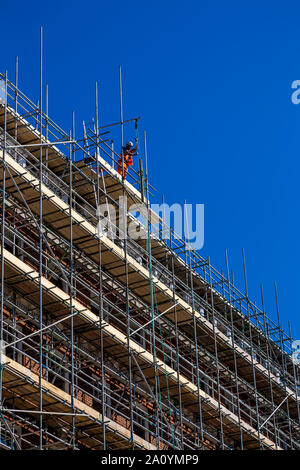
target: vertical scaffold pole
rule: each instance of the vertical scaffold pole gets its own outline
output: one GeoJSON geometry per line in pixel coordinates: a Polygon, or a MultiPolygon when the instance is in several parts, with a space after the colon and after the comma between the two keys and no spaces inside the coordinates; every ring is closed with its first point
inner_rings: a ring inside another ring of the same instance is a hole
{"type": "MultiPolygon", "coordinates": [[[[5,231],[5,221],[6,187],[6,149],[7,141],[6,143],[7,121],[7,70],[5,73],[4,98],[4,132],[2,149],[3,155],[3,162],[2,177],[3,181],[2,194],[2,216],[1,239],[1,301],[0,324],[0,345],[1,349],[0,356],[1,354],[0,373],[0,406],[2,409],[3,403],[2,399],[3,387],[3,366],[2,362],[3,344],[3,319],[4,297],[4,278],[5,280],[4,271],[5,267],[4,258],[5,231]]],[[[2,421],[0,418],[0,437],[1,439],[2,425],[2,421]]]]}
{"type": "MultiPolygon", "coordinates": [[[[284,348],[283,333],[280,322],[279,306],[278,299],[278,294],[277,285],[275,281],[274,283],[275,299],[276,305],[277,319],[279,331],[280,344],[281,356],[281,379],[283,380],[283,384],[285,389],[285,393],[288,394],[287,386],[286,381],[285,375],[287,370],[286,361],[286,357],[284,353],[284,348]]],[[[289,430],[290,442],[291,448],[292,446],[292,434],[290,418],[289,402],[288,398],[285,403],[287,415],[288,417],[288,424],[289,430]]]]}
{"type": "MultiPolygon", "coordinates": [[[[18,56],[16,56],[15,65],[15,111],[17,115],[18,109],[18,77],[19,71],[18,60],[18,56]]],[[[17,132],[18,128],[17,119],[15,121],[15,130],[14,137],[17,141],[17,132]]],[[[15,156],[17,153],[17,148],[15,151],[15,156]]]]}
{"type": "Polygon", "coordinates": [[[126,286],[126,310],[127,332],[128,365],[129,398],[130,424],[130,437],[133,450],[134,448],[134,432],[133,427],[134,423],[133,414],[132,385],[132,359],[130,347],[130,336],[131,326],[129,298],[129,285],[128,270],[127,247],[127,203],[125,186],[124,181],[124,163],[123,144],[124,140],[123,125],[123,107],[122,74],[121,65],[119,68],[119,81],[120,103],[120,123],[121,127],[122,167],[123,199],[121,205],[119,203],[119,208],[122,212],[120,218],[123,222],[123,226],[119,234],[121,237],[123,232],[124,255],[126,286]]]}
{"type": "Polygon", "coordinates": [[[40,100],[39,102],[40,106],[39,110],[40,124],[40,160],[39,164],[40,168],[39,181],[39,190],[40,194],[39,201],[39,317],[40,339],[39,375],[39,409],[40,413],[39,426],[40,437],[39,442],[39,447],[41,451],[43,448],[43,413],[42,415],[43,407],[42,389],[43,367],[43,335],[42,331],[43,321],[43,294],[42,279],[43,271],[42,267],[43,259],[43,239],[42,235],[43,213],[43,204],[42,185],[43,173],[42,169],[43,161],[43,134],[42,136],[43,128],[43,117],[42,113],[43,97],[43,29],[41,26],[40,31],[40,100]]]}
{"type": "Polygon", "coordinates": [[[147,140],[146,130],[144,133],[144,145],[145,165],[146,187],[146,192],[147,226],[147,241],[148,263],[149,276],[150,288],[150,305],[152,324],[152,343],[154,363],[155,387],[155,397],[157,405],[156,404],[155,413],[156,443],[157,449],[160,449],[159,434],[159,410],[158,377],[157,362],[156,353],[155,334],[154,311],[154,294],[153,275],[152,270],[151,247],[150,229],[149,210],[149,193],[148,170],[147,140]]]}
{"type": "Polygon", "coordinates": [[[243,450],[243,433],[241,425],[240,399],[239,394],[239,388],[238,375],[236,355],[235,340],[233,324],[234,324],[232,304],[231,291],[228,255],[226,248],[225,251],[225,255],[226,269],[228,289],[228,298],[230,306],[230,325],[231,329],[230,330],[232,346],[233,351],[234,363],[234,368],[235,380],[236,390],[237,402],[238,416],[239,426],[240,440],[241,450],[243,450]]]}
{"type": "MultiPolygon", "coordinates": [[[[263,321],[265,336],[266,345],[267,361],[268,376],[270,391],[270,396],[272,409],[272,413],[273,413],[275,409],[274,400],[273,385],[271,375],[270,353],[270,349],[268,331],[268,326],[266,321],[266,317],[264,299],[263,286],[261,283],[260,287],[261,297],[261,301],[263,316],[263,321]]],[[[272,414],[273,429],[274,431],[275,443],[277,446],[277,439],[278,441],[277,434],[276,423],[275,418],[276,420],[275,414],[272,414]]]]}
{"type": "MultiPolygon", "coordinates": [[[[74,355],[75,351],[74,346],[74,319],[73,315],[74,311],[73,305],[74,287],[74,268],[73,245],[73,212],[72,214],[73,206],[73,163],[75,160],[75,144],[71,142],[70,147],[69,170],[70,175],[69,180],[69,208],[70,230],[70,304],[71,324],[71,391],[72,413],[73,413],[72,420],[72,448],[74,451],[76,447],[75,422],[75,408],[74,401],[75,397],[74,374],[74,355]]],[[[75,114],[73,110],[72,117],[72,133],[70,133],[70,141],[75,141],[75,114]]]]}
{"type": "Polygon", "coordinates": [[[255,405],[256,415],[257,429],[258,437],[260,448],[262,448],[262,443],[260,434],[260,418],[258,400],[256,380],[256,372],[254,362],[254,352],[253,345],[252,328],[251,323],[249,317],[249,308],[248,289],[247,276],[246,265],[245,252],[243,247],[242,249],[243,269],[244,275],[245,291],[247,307],[247,318],[249,330],[249,335],[251,355],[252,375],[253,379],[253,383],[255,394],[255,405]]]}
{"type": "MultiPolygon", "coordinates": [[[[106,396],[105,392],[106,384],[105,372],[104,355],[103,323],[104,322],[103,301],[103,285],[102,262],[102,242],[99,234],[98,247],[98,252],[99,262],[98,266],[99,270],[99,325],[100,345],[101,379],[101,412],[102,428],[103,450],[106,450],[106,425],[105,421],[106,413],[106,396]]],[[[97,81],[95,84],[95,99],[96,133],[96,140],[97,144],[96,149],[96,154],[97,158],[96,163],[96,195],[97,199],[96,204],[100,205],[100,162],[98,156],[100,154],[98,146],[99,144],[99,110],[98,87],[97,81]]],[[[100,227],[100,211],[98,206],[97,209],[97,226],[100,227]]]]}
{"type": "MultiPolygon", "coordinates": [[[[49,113],[49,93],[48,84],[46,85],[45,96],[45,110],[46,114],[45,119],[45,139],[47,143],[48,141],[48,131],[49,121],[48,117],[49,113]]],[[[48,159],[49,151],[48,146],[47,144],[45,154],[46,152],[45,159],[45,165],[47,169],[48,167],[48,159]]]]}
{"type": "Polygon", "coordinates": [[[209,277],[210,295],[211,299],[212,319],[213,327],[214,347],[214,351],[216,363],[217,388],[218,404],[218,410],[220,425],[220,433],[221,447],[224,451],[224,440],[223,423],[223,419],[221,409],[221,400],[220,377],[219,366],[218,351],[216,331],[216,325],[217,321],[215,317],[214,296],[214,292],[212,284],[212,278],[211,269],[210,258],[208,258],[209,277]]]}
{"type": "Polygon", "coordinates": [[[189,253],[188,257],[189,261],[190,281],[190,284],[192,296],[193,325],[194,340],[195,346],[196,375],[197,385],[197,397],[199,412],[200,435],[200,439],[202,447],[203,448],[204,437],[203,433],[202,412],[202,406],[200,393],[201,383],[200,385],[199,364],[198,339],[197,330],[197,324],[195,312],[195,302],[193,282],[193,274],[191,260],[191,249],[189,239],[190,241],[189,229],[189,225],[188,216],[186,210],[186,200],[184,206],[184,213],[186,229],[188,241],[188,249],[189,253]]]}
{"type": "Polygon", "coordinates": [[[123,182],[125,178],[124,165],[124,154],[123,150],[124,142],[124,131],[123,112],[123,96],[122,77],[122,73],[121,64],[119,67],[119,84],[120,104],[120,119],[121,139],[121,148],[122,168],[122,180],[123,182]]]}

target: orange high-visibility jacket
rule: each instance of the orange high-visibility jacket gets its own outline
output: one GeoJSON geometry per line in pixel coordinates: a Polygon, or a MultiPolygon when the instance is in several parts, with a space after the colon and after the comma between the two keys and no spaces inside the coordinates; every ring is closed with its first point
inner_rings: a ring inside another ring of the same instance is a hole
{"type": "MultiPolygon", "coordinates": [[[[124,147],[123,146],[123,151],[124,165],[131,166],[133,165],[133,161],[132,157],[133,157],[137,150],[136,148],[132,149],[127,149],[124,147]]],[[[121,164],[122,164],[122,154],[121,152],[118,163],[121,164]]]]}

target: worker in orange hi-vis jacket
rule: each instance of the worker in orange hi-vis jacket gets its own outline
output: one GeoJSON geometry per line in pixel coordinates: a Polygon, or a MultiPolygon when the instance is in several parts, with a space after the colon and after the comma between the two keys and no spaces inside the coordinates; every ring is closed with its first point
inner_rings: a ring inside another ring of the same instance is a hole
{"type": "Polygon", "coordinates": [[[132,166],[133,165],[133,161],[132,157],[137,154],[137,144],[135,148],[133,148],[133,144],[130,140],[123,149],[120,155],[117,166],[117,172],[125,179],[127,175],[128,170],[128,166],[132,166]],[[123,162],[122,159],[122,153],[123,155],[123,162]]]}

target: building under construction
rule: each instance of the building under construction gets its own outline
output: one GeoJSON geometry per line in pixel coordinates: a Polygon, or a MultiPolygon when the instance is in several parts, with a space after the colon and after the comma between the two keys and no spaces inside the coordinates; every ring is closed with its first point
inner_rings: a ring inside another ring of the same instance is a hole
{"type": "Polygon", "coordinates": [[[123,121],[122,102],[120,123],[99,127],[97,105],[93,124],[85,126],[81,137],[75,136],[75,122],[70,132],[63,131],[48,115],[48,98],[36,104],[24,95],[16,83],[9,81],[5,73],[0,78],[1,282],[0,446],[4,449],[69,449],[114,450],[121,449],[170,450],[300,449],[299,366],[292,358],[292,338],[267,316],[263,304],[259,307],[249,299],[246,284],[243,292],[235,286],[226,258],[226,272],[221,273],[177,235],[161,216],[153,213],[150,204],[152,190],[146,169],[146,149],[140,150],[138,170],[130,169],[126,181],[116,169],[126,125],[137,128],[138,119],[123,121]],[[144,236],[136,240],[125,236],[120,225],[114,228],[109,207],[115,207],[118,222],[121,217],[120,196],[126,196],[125,221],[135,224],[144,236]],[[133,203],[145,207],[145,224],[128,209],[133,203]],[[100,204],[107,204],[108,210],[104,213],[98,210],[100,204]],[[110,138],[117,128],[120,140],[110,138]]]}

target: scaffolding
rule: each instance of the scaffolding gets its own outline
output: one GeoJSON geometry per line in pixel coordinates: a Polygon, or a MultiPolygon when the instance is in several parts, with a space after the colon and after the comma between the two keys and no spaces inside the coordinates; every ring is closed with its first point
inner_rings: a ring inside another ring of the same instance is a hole
{"type": "Polygon", "coordinates": [[[262,308],[249,300],[245,268],[245,292],[237,288],[231,275],[227,254],[225,274],[219,272],[168,225],[163,218],[153,212],[149,203],[153,189],[148,180],[146,145],[137,171],[130,169],[126,180],[115,171],[119,156],[118,141],[123,148],[124,125],[133,125],[137,136],[138,118],[123,121],[121,74],[120,79],[120,122],[99,127],[96,86],[96,107],[94,123],[84,126],[82,136],[76,139],[74,114],[71,132],[64,132],[48,115],[48,96],[44,112],[42,86],[39,104],[31,101],[6,74],[0,74],[1,282],[0,447],[10,449],[146,449],[150,450],[249,449],[300,449],[299,366],[292,358],[292,337],[266,314],[262,295],[262,308]],[[134,224],[145,236],[136,240],[126,237],[125,223],[134,224]],[[142,204],[145,216],[145,224],[129,210],[130,204],[142,204]],[[110,219],[110,206],[117,215],[117,225],[110,219]],[[108,205],[105,214],[98,210],[100,204],[108,205]],[[120,196],[126,201],[126,208],[120,206],[120,196]]]}

